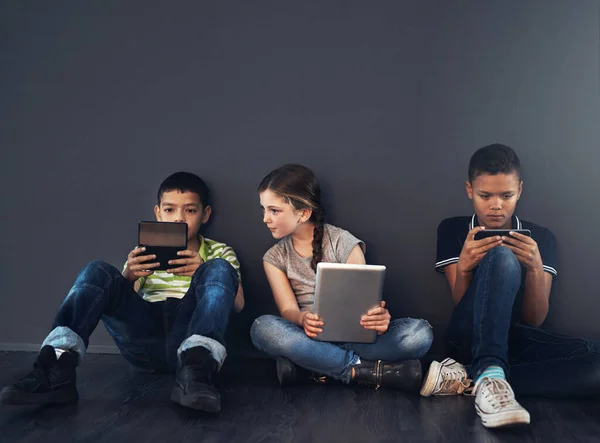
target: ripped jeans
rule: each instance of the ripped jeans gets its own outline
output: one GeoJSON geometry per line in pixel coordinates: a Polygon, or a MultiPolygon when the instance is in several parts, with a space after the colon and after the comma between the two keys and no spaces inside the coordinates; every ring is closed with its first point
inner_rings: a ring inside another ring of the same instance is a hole
{"type": "Polygon", "coordinates": [[[308,337],[302,329],[289,321],[277,316],[269,315],[263,315],[255,320],[250,331],[253,344],[258,349],[274,357],[285,357],[300,366],[312,371],[349,383],[351,379],[351,370],[361,359],[370,360],[381,360],[397,362],[420,358],[427,353],[433,341],[433,332],[431,326],[424,320],[408,318],[395,319],[391,321],[387,332],[379,336],[375,342],[370,344],[358,343],[332,343],[315,341],[308,337]]]}

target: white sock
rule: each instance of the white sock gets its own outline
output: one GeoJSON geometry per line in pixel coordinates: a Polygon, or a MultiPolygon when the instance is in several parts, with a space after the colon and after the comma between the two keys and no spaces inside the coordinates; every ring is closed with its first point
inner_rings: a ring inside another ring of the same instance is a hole
{"type": "Polygon", "coordinates": [[[56,359],[58,360],[63,353],[68,351],[58,348],[53,348],[55,349],[56,359]]]}

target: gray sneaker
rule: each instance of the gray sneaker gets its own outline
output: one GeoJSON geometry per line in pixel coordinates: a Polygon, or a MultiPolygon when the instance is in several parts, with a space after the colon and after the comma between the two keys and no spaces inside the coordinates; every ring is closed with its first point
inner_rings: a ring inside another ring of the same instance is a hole
{"type": "Polygon", "coordinates": [[[422,396],[427,397],[433,395],[459,395],[464,393],[469,387],[472,381],[468,379],[466,368],[463,365],[450,358],[447,358],[440,363],[436,361],[432,362],[420,392],[422,396]]]}

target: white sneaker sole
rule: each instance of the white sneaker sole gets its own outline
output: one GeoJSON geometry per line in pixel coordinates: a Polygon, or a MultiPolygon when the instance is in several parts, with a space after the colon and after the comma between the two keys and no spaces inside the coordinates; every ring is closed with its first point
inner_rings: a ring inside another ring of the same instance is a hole
{"type": "Polygon", "coordinates": [[[431,396],[436,386],[441,375],[441,363],[434,361],[431,364],[420,392],[420,396],[426,397],[431,396]]]}
{"type": "Polygon", "coordinates": [[[481,411],[476,403],[475,405],[477,414],[480,416],[483,426],[487,428],[494,428],[526,425],[530,424],[530,414],[525,410],[510,410],[508,411],[490,414],[481,411]]]}

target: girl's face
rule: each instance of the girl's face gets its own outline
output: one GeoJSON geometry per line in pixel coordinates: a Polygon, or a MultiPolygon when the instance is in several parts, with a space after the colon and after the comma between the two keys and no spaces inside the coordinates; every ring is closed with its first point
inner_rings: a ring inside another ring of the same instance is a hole
{"type": "Polygon", "coordinates": [[[304,210],[295,210],[292,205],[286,202],[284,198],[268,189],[259,194],[260,198],[260,203],[263,213],[263,222],[265,223],[275,239],[280,239],[293,233],[299,225],[307,221],[310,216],[310,211],[304,210]]]}

